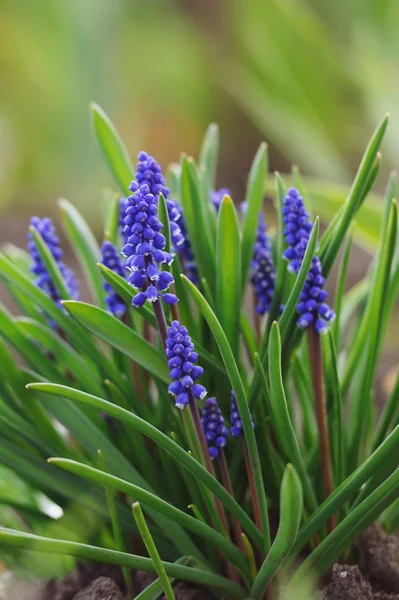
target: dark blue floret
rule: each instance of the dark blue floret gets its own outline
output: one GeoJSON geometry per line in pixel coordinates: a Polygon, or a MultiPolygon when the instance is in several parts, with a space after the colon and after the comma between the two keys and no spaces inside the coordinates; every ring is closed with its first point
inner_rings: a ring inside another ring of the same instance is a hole
{"type": "Polygon", "coordinates": [[[207,393],[205,387],[197,383],[195,383],[203,373],[203,368],[197,365],[198,355],[194,350],[194,346],[188,333],[187,328],[183,326],[175,319],[168,329],[168,336],[166,340],[166,355],[168,359],[168,366],[170,370],[170,376],[173,381],[169,386],[168,391],[177,398],[175,404],[177,408],[183,409],[189,402],[191,395],[198,399],[204,399],[207,393]]]}
{"type": "Polygon", "coordinates": [[[146,301],[155,302],[161,297],[167,304],[175,304],[178,300],[175,295],[167,292],[174,280],[172,275],[167,271],[161,271],[160,264],[165,263],[169,265],[174,261],[172,255],[164,251],[166,241],[161,232],[163,225],[158,218],[158,206],[157,201],[147,184],[139,184],[134,180],[129,187],[133,193],[125,201],[125,213],[123,234],[128,242],[122,247],[122,254],[127,258],[126,266],[131,272],[128,281],[135,289],[140,290],[133,299],[132,304],[137,307],[142,306],[146,301]]]}
{"type": "Polygon", "coordinates": [[[226,446],[229,433],[228,429],[225,425],[223,416],[217,403],[216,398],[212,397],[207,400],[202,411],[201,421],[205,436],[208,445],[209,453],[212,458],[217,458],[221,449],[222,449],[226,446]]]}
{"type": "Polygon", "coordinates": [[[259,217],[259,221],[253,255],[251,265],[251,283],[253,284],[258,302],[256,309],[259,315],[263,315],[270,310],[272,302],[275,284],[275,278],[276,276],[271,253],[271,243],[267,233],[267,226],[262,212],[259,217]]]}
{"type": "Polygon", "coordinates": [[[126,197],[122,196],[121,196],[119,200],[119,230],[123,240],[125,244],[127,240],[124,233],[124,222],[126,206],[126,197]]]}
{"type": "MultiPolygon", "coordinates": [[[[285,226],[284,233],[287,246],[283,256],[289,262],[288,269],[292,272],[297,274],[300,269],[309,240],[313,225],[307,212],[302,198],[296,189],[291,188],[285,198],[283,208],[283,218],[285,226]]],[[[297,322],[300,328],[305,329],[312,325],[318,333],[324,333],[328,331],[328,322],[335,318],[335,313],[326,302],[328,294],[324,288],[325,280],[322,274],[322,267],[319,259],[316,254],[313,258],[305,284],[301,293],[297,310],[300,316],[297,322]]]]}
{"type": "MultiPolygon", "coordinates": [[[[233,390],[231,393],[231,411],[230,418],[231,426],[230,430],[231,434],[235,437],[241,435],[243,432],[242,422],[240,416],[234,392],[233,390]]],[[[254,424],[252,421],[252,425],[254,428],[254,424]]]]}
{"type": "Polygon", "coordinates": [[[222,201],[224,196],[226,195],[230,196],[230,190],[227,188],[223,187],[218,190],[212,190],[211,193],[211,199],[214,206],[217,212],[218,212],[222,201]]]}
{"type": "MultiPolygon", "coordinates": [[[[77,281],[72,270],[67,267],[61,260],[63,253],[59,245],[59,239],[56,234],[54,226],[50,218],[32,217],[30,223],[40,234],[56,262],[72,299],[78,299],[79,295],[77,281]]],[[[35,280],[35,284],[44,291],[55,303],[61,307],[61,297],[52,280],[51,277],[42,261],[31,232],[28,235],[28,248],[33,260],[33,264],[30,271],[36,276],[35,280]]]]}
{"type": "MultiPolygon", "coordinates": [[[[102,246],[101,250],[102,256],[101,260],[102,264],[117,274],[125,279],[126,277],[124,268],[119,257],[119,253],[110,241],[105,241],[102,246]]],[[[105,299],[110,313],[119,318],[120,318],[125,314],[126,306],[123,300],[115,291],[107,281],[103,285],[107,295],[105,299]]]]}
{"type": "Polygon", "coordinates": [[[158,204],[160,192],[165,198],[170,223],[171,237],[173,251],[179,255],[183,266],[189,278],[195,282],[197,279],[193,253],[186,226],[182,209],[177,201],[169,197],[171,191],[166,187],[160,164],[151,156],[143,151],[138,154],[138,162],[136,168],[136,181],[140,184],[147,183],[158,204]]]}

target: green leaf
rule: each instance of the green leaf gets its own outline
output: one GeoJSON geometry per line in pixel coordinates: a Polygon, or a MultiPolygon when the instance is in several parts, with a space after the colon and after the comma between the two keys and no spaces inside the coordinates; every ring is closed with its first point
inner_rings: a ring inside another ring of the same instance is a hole
{"type": "Polygon", "coordinates": [[[262,208],[267,170],[267,145],[262,143],[257,152],[252,163],[249,175],[245,200],[247,207],[243,225],[242,242],[242,260],[241,264],[242,268],[241,285],[243,294],[247,283],[250,266],[260,213],[262,208]]]}
{"type": "Polygon", "coordinates": [[[327,416],[331,446],[332,468],[335,486],[336,487],[343,481],[345,474],[345,439],[343,417],[343,404],[341,390],[338,373],[337,358],[333,335],[330,330],[327,336],[323,336],[322,344],[323,344],[324,365],[327,403],[327,416]]]}
{"type": "MultiPolygon", "coordinates": [[[[149,572],[156,572],[151,559],[108,549],[62,540],[47,538],[4,528],[0,528],[0,542],[7,545],[33,551],[68,555],[91,561],[96,561],[119,565],[127,568],[149,572]]],[[[162,562],[168,576],[218,589],[223,593],[240,600],[245,600],[246,594],[242,588],[225,578],[207,571],[167,562],[162,562]]]]}
{"type": "Polygon", "coordinates": [[[233,202],[228,196],[224,196],[219,211],[217,234],[217,249],[216,296],[216,311],[234,355],[237,355],[238,349],[240,322],[240,311],[241,299],[240,295],[241,285],[241,242],[238,221],[233,202]]]}
{"type": "Polygon", "coordinates": [[[349,231],[342,253],[342,258],[339,267],[336,286],[334,308],[336,317],[332,326],[335,347],[338,351],[340,347],[341,331],[341,316],[344,293],[347,276],[350,255],[352,247],[353,237],[353,227],[349,231]]]}
{"type": "Polygon", "coordinates": [[[65,386],[47,383],[33,383],[28,385],[28,389],[32,389],[56,396],[87,404],[96,408],[124,422],[151,439],[164,450],[170,454],[194,476],[202,482],[222,501],[225,506],[240,522],[245,530],[258,546],[262,546],[263,541],[261,534],[247,514],[217,480],[191,456],[170,438],[143,419],[134,414],[95,396],[65,386]]]}
{"type": "Polygon", "coordinates": [[[175,596],[159,554],[148,527],[140,505],[138,502],[134,502],[132,508],[134,517],[138,528],[145,546],[152,561],[152,563],[159,578],[166,596],[166,600],[175,600],[175,596]]]}
{"type": "MultiPolygon", "coordinates": [[[[269,357],[270,405],[272,420],[280,448],[284,453],[287,459],[292,463],[299,474],[304,492],[306,504],[311,511],[316,509],[317,503],[312,485],[309,479],[305,464],[290,416],[288,409],[282,378],[281,367],[281,342],[278,324],[275,322],[272,326],[269,345],[269,357]]],[[[266,376],[262,368],[264,384],[267,388],[266,376]]]]}
{"type": "Polygon", "coordinates": [[[77,353],[74,349],[50,328],[27,318],[17,318],[16,321],[23,331],[45,348],[47,352],[54,356],[57,364],[62,364],[64,368],[68,370],[76,381],[87,391],[97,394],[102,394],[102,380],[99,374],[87,360],[82,355],[77,353]]]}
{"type": "MultiPolygon", "coordinates": [[[[135,290],[128,282],[108,268],[103,265],[97,264],[104,278],[129,306],[135,294],[135,290]]],[[[222,373],[225,373],[224,367],[219,358],[214,356],[204,348],[196,339],[194,335],[192,337],[195,347],[201,358],[208,366],[217,370],[222,373]]],[[[157,326],[153,311],[149,310],[145,305],[142,307],[134,309],[151,325],[156,329],[157,326]]],[[[182,288],[187,298],[186,288],[181,284],[179,271],[179,279],[176,278],[176,288],[179,292],[178,286],[182,288]]],[[[190,332],[193,331],[182,317],[180,321],[188,327],[190,332]]],[[[188,300],[184,305],[189,306],[188,300]]],[[[181,301],[182,299],[181,294],[178,294],[181,301]]]]}
{"type": "Polygon", "coordinates": [[[386,233],[382,242],[381,251],[378,256],[377,269],[369,294],[371,308],[369,326],[363,350],[363,359],[360,364],[359,377],[359,385],[356,393],[352,399],[352,406],[349,431],[352,431],[350,456],[352,465],[356,465],[364,443],[366,421],[364,414],[365,409],[372,411],[372,396],[370,392],[376,371],[376,367],[381,346],[381,333],[387,296],[386,291],[389,286],[389,281],[392,263],[396,247],[397,237],[397,209],[396,202],[392,201],[386,233]]]}
{"type": "MultiPolygon", "coordinates": [[[[163,588],[161,583],[159,579],[156,579],[140,593],[135,597],[135,600],[157,600],[163,593],[163,588]]],[[[185,565],[189,563],[192,559],[192,557],[182,557],[176,561],[175,560],[176,564],[180,564],[185,565]]],[[[169,578],[170,583],[174,582],[176,578],[169,578]]]]}
{"type": "Polygon", "coordinates": [[[182,275],[182,278],[194,301],[206,320],[211,330],[219,348],[232,388],[234,391],[243,427],[243,431],[248,448],[249,456],[255,482],[256,491],[260,507],[264,540],[263,548],[267,551],[270,545],[270,538],[266,496],[265,491],[258,449],[253,427],[245,390],[238,369],[235,359],[225,333],[213,311],[200,292],[195,286],[186,276],[182,275]]]}
{"type": "Polygon", "coordinates": [[[210,234],[207,219],[207,211],[201,197],[201,193],[197,170],[193,159],[188,157],[184,157],[182,163],[181,190],[181,197],[187,228],[190,233],[195,259],[201,275],[205,277],[213,291],[215,284],[215,246],[210,234]]]}
{"type": "Polygon", "coordinates": [[[122,194],[126,193],[131,182],[134,178],[133,168],[127,152],[113,124],[101,107],[94,103],[90,103],[90,108],[95,135],[108,167],[115,181],[121,190],[122,194]]]}
{"type": "Polygon", "coordinates": [[[125,354],[166,383],[170,381],[167,367],[163,355],[158,352],[153,346],[116,318],[104,310],[86,303],[73,301],[67,301],[64,306],[73,317],[87,329],[98,337],[125,354]]]}
{"type": "Polygon", "coordinates": [[[112,363],[102,354],[96,346],[93,340],[78,323],[69,318],[65,311],[61,308],[42,290],[35,285],[34,282],[9,261],[5,257],[4,255],[0,254],[0,278],[10,282],[19,289],[31,299],[53,320],[54,320],[76,349],[79,349],[90,357],[109,377],[111,374],[114,381],[119,381],[119,375],[112,363]]]}
{"type": "Polygon", "coordinates": [[[211,189],[215,187],[216,174],[220,143],[220,139],[219,128],[217,124],[211,123],[207,129],[202,142],[199,157],[199,165],[206,183],[206,188],[208,191],[208,200],[211,189]]]}
{"type": "Polygon", "coordinates": [[[160,192],[158,203],[158,216],[160,221],[163,225],[162,233],[165,237],[166,243],[164,250],[169,253],[171,252],[171,234],[169,218],[166,202],[164,195],[160,192]]]}
{"type": "Polygon", "coordinates": [[[299,478],[291,464],[286,466],[281,486],[280,499],[280,506],[279,527],[274,542],[259,571],[253,584],[250,595],[256,600],[262,600],[266,591],[268,585],[288,555],[292,547],[297,535],[302,515],[303,508],[302,487],[299,478]]]}
{"type": "Polygon", "coordinates": [[[65,199],[60,199],[58,202],[61,212],[62,223],[70,244],[81,267],[89,286],[94,299],[99,306],[105,307],[105,293],[103,287],[101,278],[96,267],[97,262],[100,260],[101,252],[99,247],[91,230],[86,222],[74,206],[65,199]]]}
{"type": "Polygon", "coordinates": [[[359,535],[391,504],[397,499],[399,491],[399,468],[379,486],[376,490],[354,509],[349,514],[311,553],[302,564],[294,576],[294,581],[298,581],[315,570],[322,574],[333,565],[333,564],[359,535]]]}
{"type": "Polygon", "coordinates": [[[368,480],[376,473],[383,469],[386,464],[390,462],[391,458],[398,454],[399,434],[399,424],[395,429],[379,447],[340,485],[334,491],[318,508],[315,512],[313,512],[305,526],[301,530],[293,550],[292,556],[294,557],[324,525],[332,515],[334,515],[363,485],[368,480]]]}
{"type": "Polygon", "coordinates": [[[104,231],[104,238],[110,241],[117,249],[119,242],[119,237],[120,209],[120,195],[114,194],[112,198],[107,201],[107,208],[104,231]]]}
{"type": "Polygon", "coordinates": [[[342,210],[341,216],[334,227],[329,236],[327,245],[321,248],[320,257],[323,267],[323,273],[326,278],[330,272],[345,236],[364,196],[365,188],[367,188],[368,180],[384,136],[388,123],[389,116],[386,116],[376,130],[371,139],[363,157],[350,191],[342,210]]]}
{"type": "MultiPolygon", "coordinates": [[[[95,483],[123,492],[134,498],[143,504],[152,508],[195,534],[219,548],[225,555],[237,565],[240,569],[246,566],[245,559],[240,550],[225,537],[207,525],[170,504],[154,494],[113,475],[75,461],[61,458],[51,458],[48,462],[95,483]]],[[[205,560],[201,554],[197,552],[196,556],[201,560],[205,560]]]]}

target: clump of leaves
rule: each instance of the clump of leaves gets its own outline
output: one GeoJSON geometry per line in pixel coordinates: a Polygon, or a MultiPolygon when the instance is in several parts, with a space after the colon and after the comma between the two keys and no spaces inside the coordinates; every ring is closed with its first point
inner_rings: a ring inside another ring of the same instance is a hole
{"type": "Polygon", "coordinates": [[[107,200],[103,245],[101,249],[84,219],[67,200],[59,200],[63,227],[90,289],[91,303],[78,301],[76,279],[64,262],[55,229],[49,220],[33,218],[29,234],[29,254],[9,244],[0,255],[0,277],[24,316],[15,316],[0,308],[0,462],[13,472],[15,493],[2,493],[1,502],[9,507],[0,530],[1,557],[9,565],[19,565],[20,550],[63,555],[121,565],[132,597],[131,568],[154,572],[159,577],[140,598],[174,597],[171,583],[176,578],[211,588],[218,597],[258,599],[277,596],[280,589],[305,589],[343,555],[350,557],[352,541],[377,518],[391,531],[399,525],[399,437],[398,414],[399,379],[377,420],[374,409],[374,387],[378,361],[399,286],[399,256],[394,175],[390,178],[378,252],[364,281],[345,292],[353,222],[373,184],[380,165],[379,149],[388,123],[385,118],[370,140],[349,195],[319,240],[319,218],[312,221],[306,208],[306,191],[297,170],[289,190],[278,173],[274,179],[278,229],[269,235],[262,211],[267,174],[267,147],[262,144],[254,159],[249,176],[244,206],[238,211],[227,193],[214,191],[219,141],[218,127],[211,125],[205,136],[198,161],[186,156],[168,173],[168,186],[157,162],[145,152],[140,153],[135,172],[113,124],[98,106],[91,106],[95,134],[121,195],[107,200]],[[337,261],[339,265],[334,301],[328,300],[325,281],[337,261]],[[304,549],[307,558],[297,560],[304,549]]]}

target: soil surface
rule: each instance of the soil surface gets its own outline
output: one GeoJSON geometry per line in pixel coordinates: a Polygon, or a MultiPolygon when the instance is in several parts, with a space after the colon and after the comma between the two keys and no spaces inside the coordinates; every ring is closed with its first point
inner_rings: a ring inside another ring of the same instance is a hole
{"type": "Polygon", "coordinates": [[[387,535],[379,525],[373,525],[358,539],[355,545],[359,554],[359,565],[352,566],[348,565],[335,564],[332,571],[332,579],[323,592],[325,600],[399,600],[399,537],[395,535],[387,535]]]}
{"type": "MultiPolygon", "coordinates": [[[[41,600],[129,600],[122,571],[119,567],[100,563],[92,563],[90,564],[78,564],[68,576],[61,580],[52,580],[47,583],[41,600]]],[[[176,582],[173,587],[176,600],[216,600],[215,596],[204,588],[195,587],[183,582],[176,582]]],[[[149,585],[154,578],[152,574],[140,571],[132,571],[132,577],[135,594],[139,593],[149,585]]],[[[160,600],[165,600],[165,596],[161,595],[160,600]]]]}
{"type": "MultiPolygon", "coordinates": [[[[379,525],[372,525],[357,541],[355,545],[359,556],[359,565],[334,564],[330,581],[321,594],[322,600],[399,600],[399,537],[395,535],[387,536],[379,525]]],[[[78,564],[72,573],[62,580],[48,582],[41,600],[131,600],[127,595],[122,571],[119,567],[97,563],[78,564]]],[[[183,582],[176,582],[173,587],[176,600],[215,600],[215,596],[208,590],[192,586],[183,582]]],[[[139,571],[131,571],[136,595],[147,587],[154,578],[152,574],[139,571]]],[[[160,600],[166,600],[163,595],[160,600]]]]}

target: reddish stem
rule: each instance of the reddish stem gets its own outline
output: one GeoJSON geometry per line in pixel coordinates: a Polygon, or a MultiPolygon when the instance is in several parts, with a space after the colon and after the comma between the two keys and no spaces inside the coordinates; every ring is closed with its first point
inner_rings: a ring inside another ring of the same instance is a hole
{"type": "Polygon", "coordinates": [[[256,489],[255,481],[250,459],[249,454],[248,447],[245,439],[243,436],[243,451],[249,484],[251,497],[253,505],[254,516],[255,522],[259,530],[263,533],[263,527],[260,508],[259,501],[256,489]]]}
{"type": "MultiPolygon", "coordinates": [[[[229,471],[224,451],[225,450],[221,449],[219,451],[218,461],[223,485],[230,495],[234,498],[234,492],[229,471]]],[[[235,517],[231,517],[235,540],[235,542],[245,554],[245,546],[242,539],[242,529],[240,523],[235,517]]]]}
{"type": "MultiPolygon", "coordinates": [[[[312,326],[308,330],[308,337],[309,353],[311,366],[312,382],[315,399],[316,416],[318,425],[319,435],[319,442],[321,457],[321,464],[324,493],[325,498],[329,497],[333,491],[333,483],[331,461],[330,445],[324,389],[324,377],[323,370],[322,353],[320,336],[312,326]]],[[[328,529],[330,533],[336,526],[334,514],[328,521],[328,529]]]]}

